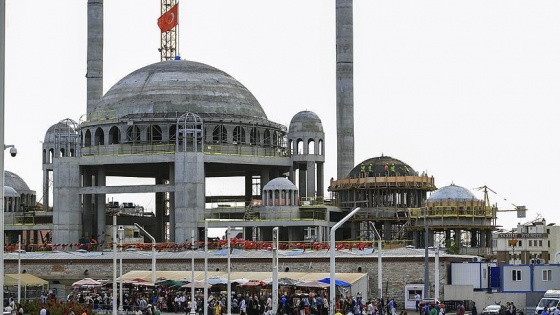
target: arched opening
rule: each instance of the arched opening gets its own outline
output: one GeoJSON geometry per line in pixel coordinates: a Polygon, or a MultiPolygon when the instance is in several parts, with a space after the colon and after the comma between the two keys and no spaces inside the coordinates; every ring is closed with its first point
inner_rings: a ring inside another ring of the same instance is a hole
{"type": "Polygon", "coordinates": [[[90,147],[92,144],[91,139],[92,141],[92,137],[91,132],[88,128],[85,133],[84,146],[86,147],[90,147]]]}
{"type": "Polygon", "coordinates": [[[272,145],[276,147],[279,146],[279,142],[278,139],[279,141],[278,133],[279,132],[275,131],[273,133],[272,145]]]}
{"type": "Polygon", "coordinates": [[[104,145],[104,133],[102,128],[98,127],[95,132],[94,141],[94,145],[104,145]]]}
{"type": "Polygon", "coordinates": [[[66,151],[65,148],[61,148],[59,153],[60,155],[58,156],[62,157],[66,157],[66,153],[65,155],[66,151]]]}
{"type": "Polygon", "coordinates": [[[236,126],[233,131],[233,144],[244,144],[246,141],[245,130],[244,128],[240,126],[236,126]]]}
{"type": "Polygon", "coordinates": [[[54,154],[54,149],[51,148],[50,150],[49,148],[48,161],[49,164],[53,162],[54,154]]]}
{"type": "Polygon", "coordinates": [[[252,127],[250,133],[250,144],[252,145],[256,145],[260,143],[260,134],[257,128],[256,127],[252,127]]]}
{"type": "Polygon", "coordinates": [[[265,147],[266,146],[270,146],[272,142],[270,130],[265,128],[263,138],[265,147]]]}
{"type": "Polygon", "coordinates": [[[140,130],[138,126],[129,126],[127,129],[127,141],[135,143],[140,141],[140,130]]]}
{"type": "Polygon", "coordinates": [[[318,148],[319,152],[317,153],[320,155],[324,155],[324,142],[321,138],[318,143],[318,148]]]}
{"type": "Polygon", "coordinates": [[[120,129],[116,126],[114,126],[110,128],[109,133],[109,144],[119,144],[120,142],[120,129]]]}
{"type": "Polygon", "coordinates": [[[47,153],[46,149],[43,149],[42,158],[42,163],[45,164],[47,163],[47,153]]]}
{"type": "Polygon", "coordinates": [[[308,154],[315,154],[315,143],[314,139],[309,139],[308,142],[308,154]]]}
{"type": "Polygon", "coordinates": [[[296,153],[297,154],[299,155],[304,154],[304,143],[302,139],[297,139],[296,146],[297,146],[296,153]]]}
{"type": "Polygon", "coordinates": [[[177,126],[174,124],[175,125],[171,125],[169,129],[169,138],[170,142],[174,142],[176,139],[177,126]]]}
{"type": "Polygon", "coordinates": [[[75,157],[75,151],[72,147],[69,151],[69,156],[71,157],[75,157]]]}
{"type": "Polygon", "coordinates": [[[294,141],[290,139],[288,142],[288,148],[290,155],[293,154],[293,149],[294,141]]]}
{"type": "Polygon", "coordinates": [[[227,143],[227,131],[224,125],[218,125],[214,127],[213,132],[213,142],[216,143],[227,143]]]}
{"type": "Polygon", "coordinates": [[[154,142],[161,142],[162,140],[162,131],[160,126],[158,125],[151,125],[148,129],[148,133],[147,137],[149,142],[153,143],[154,142]]]}

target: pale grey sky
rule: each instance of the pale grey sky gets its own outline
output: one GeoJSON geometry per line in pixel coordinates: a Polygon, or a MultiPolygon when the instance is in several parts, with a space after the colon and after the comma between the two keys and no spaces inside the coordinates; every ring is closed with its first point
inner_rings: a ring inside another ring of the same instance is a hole
{"type": "MultiPolygon", "coordinates": [[[[556,194],[560,192],[560,183],[556,178],[560,171],[555,145],[559,130],[557,105],[560,98],[560,1],[424,1],[412,0],[392,1],[354,0],[355,116],[355,163],[383,154],[400,159],[419,171],[425,171],[434,176],[438,188],[453,183],[469,189],[486,185],[499,193],[489,197],[503,209],[513,208],[512,203],[529,207],[526,221],[541,213],[550,222],[555,222],[556,194]]],[[[273,1],[251,0],[181,0],[180,5],[180,53],[183,58],[205,63],[225,71],[243,83],[257,98],[271,120],[288,125],[293,115],[302,110],[313,110],[321,118],[326,131],[326,180],[336,176],[335,83],[335,0],[291,0],[273,1]]],[[[48,127],[65,118],[79,120],[86,110],[86,0],[7,0],[6,69],[6,143],[18,145],[18,158],[6,157],[6,169],[18,174],[41,196],[41,142],[48,127]]],[[[121,78],[139,68],[158,61],[159,32],[156,22],[159,12],[159,0],[112,0],[105,2],[105,41],[104,88],[105,92],[121,78]]],[[[497,223],[512,228],[518,221],[513,213],[501,213],[497,223]]]]}

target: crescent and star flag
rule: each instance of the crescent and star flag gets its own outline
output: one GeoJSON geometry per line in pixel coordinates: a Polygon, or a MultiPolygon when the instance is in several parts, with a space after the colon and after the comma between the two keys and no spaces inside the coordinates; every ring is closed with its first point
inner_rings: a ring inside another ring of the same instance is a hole
{"type": "Polygon", "coordinates": [[[159,17],[157,23],[162,33],[165,32],[169,31],[178,24],[178,3],[177,3],[169,10],[159,17]]]}

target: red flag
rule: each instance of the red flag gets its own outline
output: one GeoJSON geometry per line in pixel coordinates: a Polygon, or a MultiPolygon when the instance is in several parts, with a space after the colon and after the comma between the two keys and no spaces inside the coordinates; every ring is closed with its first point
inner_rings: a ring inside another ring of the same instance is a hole
{"type": "Polygon", "coordinates": [[[178,24],[178,3],[177,3],[169,10],[162,15],[162,16],[158,18],[158,22],[157,23],[162,33],[170,30],[178,24]]]}

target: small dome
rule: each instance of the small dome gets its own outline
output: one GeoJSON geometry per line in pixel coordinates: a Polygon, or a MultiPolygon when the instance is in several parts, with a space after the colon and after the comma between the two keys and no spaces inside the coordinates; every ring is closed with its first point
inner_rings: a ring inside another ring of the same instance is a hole
{"type": "Polygon", "coordinates": [[[130,114],[183,113],[190,112],[200,114],[208,113],[213,114],[238,115],[248,117],[267,118],[263,109],[251,92],[237,80],[228,74],[220,70],[202,63],[184,60],[171,60],[152,64],[130,73],[113,86],[98,102],[94,111],[99,114],[115,115],[121,117],[130,114]]]}
{"type": "Polygon", "coordinates": [[[324,132],[323,129],[322,123],[320,119],[314,112],[308,111],[301,111],[295,115],[292,119],[290,123],[289,130],[290,133],[297,132],[324,132]]]}
{"type": "Polygon", "coordinates": [[[7,198],[14,198],[19,196],[16,190],[15,191],[12,187],[6,186],[4,186],[4,197],[7,198]]]}
{"type": "Polygon", "coordinates": [[[269,181],[264,187],[263,190],[297,190],[297,186],[293,184],[290,180],[284,177],[279,177],[269,181]]]}
{"type": "Polygon", "coordinates": [[[24,192],[29,192],[30,190],[28,186],[23,179],[16,174],[9,171],[5,171],[4,176],[4,185],[10,187],[20,194],[24,192]]]}
{"type": "Polygon", "coordinates": [[[46,131],[44,142],[47,143],[53,143],[55,140],[55,135],[56,133],[65,134],[78,134],[77,130],[78,126],[78,124],[74,121],[70,119],[65,119],[53,125],[46,131]]]}
{"type": "Polygon", "coordinates": [[[428,199],[429,203],[430,202],[445,200],[456,200],[461,201],[474,200],[478,200],[472,192],[465,188],[460,186],[456,186],[455,184],[451,184],[451,185],[440,188],[433,193],[428,199]]]}
{"type": "Polygon", "coordinates": [[[366,172],[369,172],[369,164],[373,165],[372,166],[373,174],[374,177],[386,175],[385,164],[387,164],[390,170],[394,163],[395,169],[395,174],[388,174],[394,176],[417,175],[416,171],[412,167],[405,163],[397,159],[393,158],[389,156],[381,156],[368,159],[360,163],[352,169],[349,175],[350,178],[359,178],[361,171],[361,165],[364,164],[366,172]]]}

